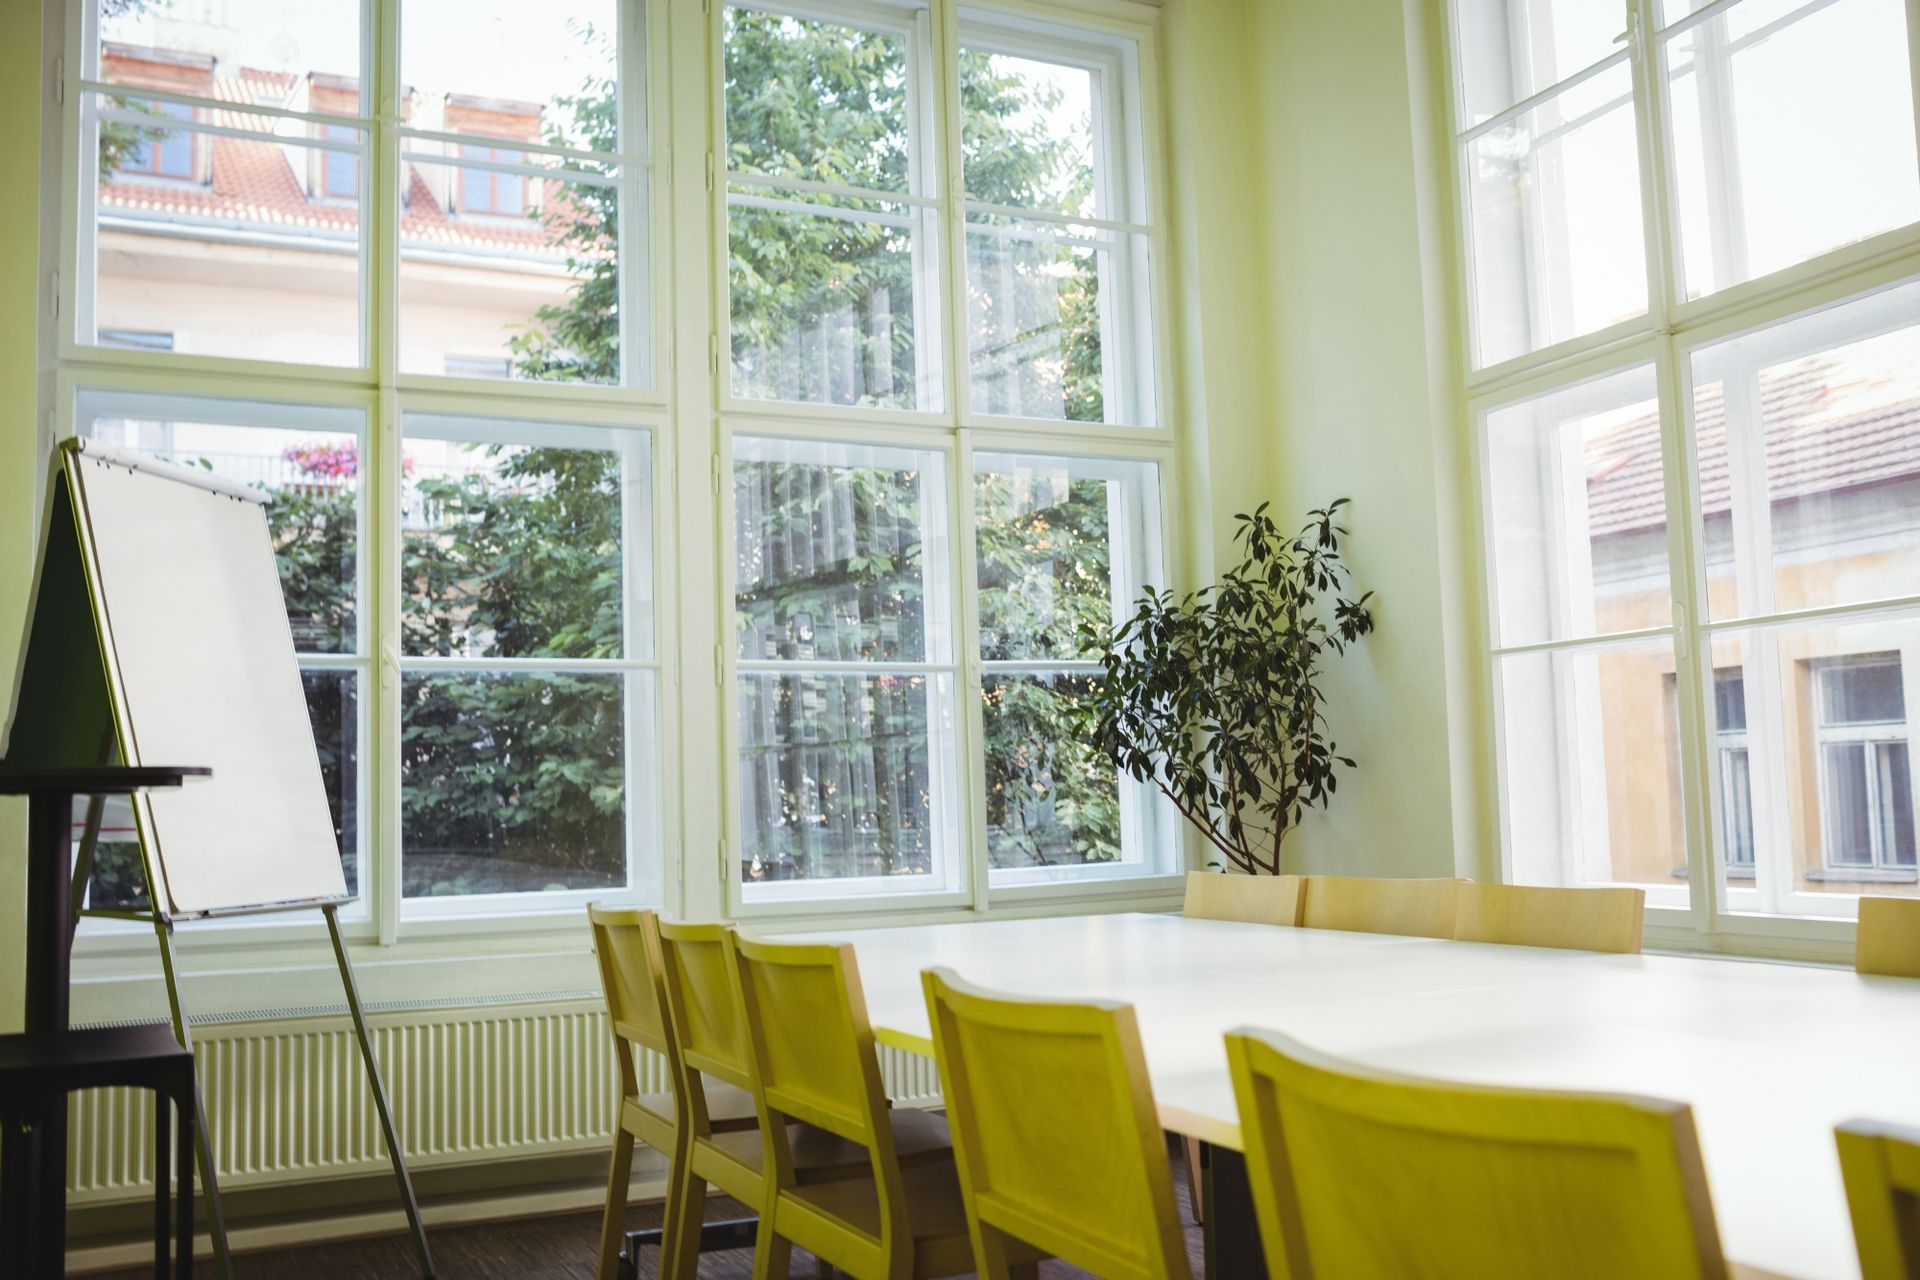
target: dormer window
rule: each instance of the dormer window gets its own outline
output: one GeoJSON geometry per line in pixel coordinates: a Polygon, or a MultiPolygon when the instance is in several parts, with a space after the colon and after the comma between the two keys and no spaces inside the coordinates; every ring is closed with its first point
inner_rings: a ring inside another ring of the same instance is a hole
{"type": "MultiPolygon", "coordinates": [[[[489,169],[463,167],[461,171],[460,208],[463,213],[478,214],[482,213],[516,217],[523,216],[527,210],[527,179],[522,176],[489,169]]],[[[520,154],[482,145],[461,144],[459,150],[463,158],[512,163],[520,159],[520,154]]]]}
{"type": "MultiPolygon", "coordinates": [[[[325,150],[322,154],[321,195],[331,199],[353,200],[359,198],[360,158],[354,151],[325,150]]],[[[355,129],[339,125],[324,125],[323,137],[329,141],[357,145],[359,136],[355,129]]]]}
{"type": "MultiPolygon", "coordinates": [[[[185,131],[157,126],[142,127],[142,138],[129,152],[119,168],[121,173],[190,180],[195,177],[194,154],[194,134],[185,131]]],[[[181,120],[192,120],[193,108],[183,103],[156,102],[151,104],[158,115],[181,120]]]]}

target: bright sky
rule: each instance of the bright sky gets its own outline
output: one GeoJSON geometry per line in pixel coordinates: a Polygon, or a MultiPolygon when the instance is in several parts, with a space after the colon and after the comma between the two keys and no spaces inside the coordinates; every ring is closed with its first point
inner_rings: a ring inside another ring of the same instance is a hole
{"type": "MultiPolygon", "coordinates": [[[[580,39],[580,29],[588,24],[612,37],[616,21],[616,0],[406,0],[402,17],[402,80],[427,93],[453,92],[543,102],[574,92],[589,75],[610,75],[612,40],[591,49],[580,39]]],[[[297,72],[313,70],[348,76],[359,75],[359,0],[151,0],[144,10],[103,23],[102,39],[214,55],[227,64],[297,72]]]]}

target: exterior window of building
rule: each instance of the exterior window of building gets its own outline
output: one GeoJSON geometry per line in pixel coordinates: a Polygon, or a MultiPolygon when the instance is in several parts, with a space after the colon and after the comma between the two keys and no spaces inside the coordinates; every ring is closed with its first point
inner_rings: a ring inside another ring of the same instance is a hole
{"type": "Polygon", "coordinates": [[[478,378],[505,379],[512,375],[511,361],[506,357],[473,356],[449,354],[445,358],[443,368],[445,373],[451,376],[478,378]]]}
{"type": "Polygon", "coordinates": [[[170,351],[174,349],[173,336],[170,332],[141,330],[117,330],[110,329],[100,331],[97,338],[101,346],[127,350],[170,351]]]}
{"type": "Polygon", "coordinates": [[[1915,866],[1914,796],[1909,761],[1909,735],[1901,663],[1895,658],[1856,660],[1822,665],[1815,672],[1818,740],[1828,865],[1837,868],[1911,868],[1915,866]]]}
{"type": "MultiPolygon", "coordinates": [[[[460,169],[460,193],[458,207],[462,212],[472,214],[493,214],[511,217],[525,216],[528,206],[526,177],[473,166],[465,166],[460,169]]],[[[460,144],[459,153],[464,159],[511,163],[519,157],[514,153],[483,145],[460,144]]]]}
{"type": "MultiPolygon", "coordinates": [[[[195,178],[195,135],[160,124],[149,126],[125,126],[133,141],[124,154],[122,169],[125,173],[189,180],[195,178]]],[[[195,116],[191,105],[169,101],[154,101],[146,106],[152,114],[163,119],[190,120],[195,116]]]]}
{"type": "Polygon", "coordinates": [[[1920,893],[1912,862],[1912,718],[1888,687],[1920,649],[1920,169],[1916,169],[1910,8],[1890,0],[1603,0],[1453,0],[1451,113],[1470,350],[1461,377],[1476,445],[1499,768],[1502,875],[1523,883],[1640,883],[1666,929],[1769,933],[1771,915],[1850,918],[1858,892],[1920,893]],[[1870,722],[1861,686],[1880,681],[1870,722]]]}
{"type": "MultiPolygon", "coordinates": [[[[352,152],[336,150],[322,151],[322,194],[328,198],[357,199],[360,191],[360,158],[352,152]]],[[[352,144],[358,140],[357,131],[343,126],[325,125],[322,135],[327,140],[352,144]]]]}

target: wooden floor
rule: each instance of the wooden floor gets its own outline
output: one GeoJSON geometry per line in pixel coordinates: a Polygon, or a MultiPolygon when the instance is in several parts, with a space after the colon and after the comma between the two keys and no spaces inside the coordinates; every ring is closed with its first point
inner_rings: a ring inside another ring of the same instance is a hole
{"type": "MultiPolygon", "coordinates": [[[[428,1237],[442,1280],[491,1280],[513,1276],[521,1280],[593,1280],[600,1220],[597,1212],[431,1228],[428,1237]]],[[[409,1236],[396,1235],[241,1254],[234,1259],[237,1278],[270,1277],[274,1280],[406,1280],[419,1276],[409,1236]]],[[[751,1276],[751,1251],[739,1250],[702,1255],[699,1271],[702,1280],[732,1280],[751,1276]]],[[[1183,1161],[1173,1160],[1178,1202],[1187,1226],[1188,1252],[1195,1278],[1204,1276],[1201,1229],[1189,1220],[1183,1161]]],[[[660,1205],[634,1205],[629,1214],[632,1229],[659,1225],[660,1205]]],[[[709,1199],[709,1219],[745,1216],[743,1207],[724,1197],[709,1199]]],[[[1058,1262],[1041,1265],[1042,1280],[1065,1280],[1090,1274],[1058,1262]]],[[[791,1274],[811,1280],[816,1274],[812,1257],[796,1249],[791,1274]]],[[[657,1250],[642,1250],[641,1276],[655,1277],[657,1250]]],[[[150,1268],[103,1273],[115,1280],[152,1276],[150,1268]]]]}

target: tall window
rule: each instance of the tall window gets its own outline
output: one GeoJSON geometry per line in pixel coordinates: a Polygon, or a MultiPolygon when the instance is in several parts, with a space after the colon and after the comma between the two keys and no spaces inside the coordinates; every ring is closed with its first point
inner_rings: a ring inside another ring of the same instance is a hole
{"type": "MultiPolygon", "coordinates": [[[[1124,0],[1092,22],[1038,0],[979,6],[954,0],[555,0],[331,0],[263,5],[217,0],[79,0],[66,57],[60,224],[44,229],[61,268],[50,360],[57,432],[95,435],[263,488],[348,878],[360,893],[358,940],[459,939],[504,916],[571,966],[580,902],[637,898],[691,914],[974,908],[1047,895],[1159,895],[1176,889],[1178,825],[1092,750],[1083,714],[1099,673],[1089,638],[1166,578],[1178,434],[1164,423],[1153,292],[1158,196],[1147,162],[1156,11],[1124,0]]],[[[125,851],[98,893],[138,893],[125,851]]]]}
{"type": "Polygon", "coordinates": [[[1464,376],[1478,451],[1500,769],[1504,872],[1518,881],[1643,883],[1656,906],[1702,905],[1714,931],[1766,930],[1767,915],[1850,915],[1858,892],[1914,893],[1910,751],[1915,730],[1902,679],[1920,633],[1920,198],[1909,9],[1896,0],[1607,0],[1455,0],[1453,21],[1455,142],[1472,348],[1464,376]]]}
{"type": "Polygon", "coordinates": [[[715,205],[725,231],[726,340],[718,346],[722,428],[731,460],[733,747],[740,778],[732,832],[730,903],[751,913],[821,899],[942,904],[1172,874],[1175,833],[1158,798],[1123,778],[1091,747],[1085,713],[1099,674],[1091,637],[1130,610],[1143,586],[1165,586],[1159,475],[1172,458],[1158,420],[1150,268],[1153,236],[1135,39],[964,7],[956,13],[915,0],[826,0],[804,6],[737,0],[714,17],[724,70],[715,205]],[[1107,457],[1093,427],[1137,428],[1107,457]]]}

